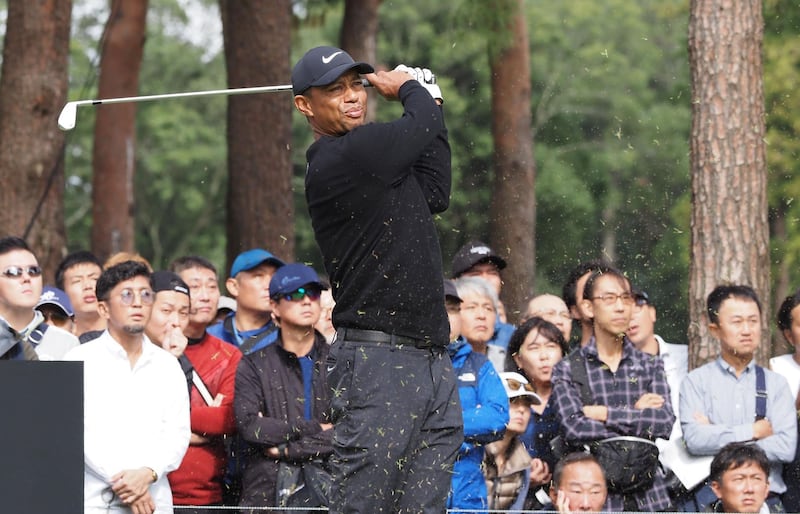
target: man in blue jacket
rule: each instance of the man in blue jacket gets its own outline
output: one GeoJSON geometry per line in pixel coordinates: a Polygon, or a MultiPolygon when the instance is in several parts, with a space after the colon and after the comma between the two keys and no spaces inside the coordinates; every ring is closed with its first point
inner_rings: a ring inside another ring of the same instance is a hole
{"type": "Polygon", "coordinates": [[[501,439],[509,419],[509,402],[501,379],[485,355],[474,352],[467,341],[460,337],[448,347],[457,379],[464,423],[464,439],[455,462],[451,490],[447,505],[447,509],[484,510],[488,508],[487,491],[481,465],[484,455],[484,444],[501,439]]]}

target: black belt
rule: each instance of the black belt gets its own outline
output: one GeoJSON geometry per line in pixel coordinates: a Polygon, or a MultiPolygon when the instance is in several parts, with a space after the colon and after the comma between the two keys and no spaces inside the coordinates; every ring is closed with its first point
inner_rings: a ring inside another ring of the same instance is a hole
{"type": "Polygon", "coordinates": [[[336,330],[336,340],[386,344],[401,346],[406,345],[421,349],[429,349],[437,346],[428,341],[410,337],[387,333],[381,331],[347,328],[340,328],[336,330]]]}

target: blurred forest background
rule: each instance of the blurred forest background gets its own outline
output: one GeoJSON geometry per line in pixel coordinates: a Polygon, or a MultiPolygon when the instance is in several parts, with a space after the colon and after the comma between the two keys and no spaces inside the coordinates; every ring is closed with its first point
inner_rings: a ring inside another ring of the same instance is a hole
{"type": "MultiPolygon", "coordinates": [[[[628,273],[635,285],[647,291],[660,312],[656,330],[669,342],[686,342],[689,322],[688,291],[691,250],[690,138],[692,103],[687,36],[690,0],[527,0],[510,14],[525,23],[530,80],[520,76],[522,91],[530,91],[530,125],[535,171],[535,221],[509,219],[535,238],[535,275],[524,286],[528,294],[550,292],[559,295],[569,270],[581,261],[601,257],[611,260],[628,273]]],[[[492,46],[505,43],[496,21],[509,2],[404,0],[342,1],[309,0],[277,1],[270,9],[288,11],[279,31],[265,35],[280,39],[288,55],[278,67],[268,53],[247,55],[253,66],[274,68],[274,83],[233,84],[226,63],[222,17],[232,6],[223,0],[151,0],[146,3],[146,26],[137,95],[288,83],[291,65],[309,48],[322,44],[341,45],[346,3],[376,8],[375,64],[390,68],[400,63],[429,67],[437,74],[443,93],[453,155],[453,189],[450,209],[438,218],[445,271],[457,248],[473,238],[497,245],[497,228],[492,221],[495,169],[493,138],[492,46]]],[[[261,244],[282,257],[309,262],[323,270],[306,211],[303,187],[304,151],[312,139],[304,119],[292,111],[290,141],[284,150],[290,160],[289,205],[276,216],[265,203],[264,208],[240,207],[230,195],[232,184],[242,184],[231,173],[227,127],[229,98],[221,96],[142,103],[135,106],[135,149],[133,153],[133,247],[159,268],[185,253],[204,255],[217,264],[224,277],[231,254],[251,246],[249,237],[232,236],[231,213],[235,211],[238,226],[253,218],[276,229],[261,244]]],[[[800,9],[796,0],[764,0],[763,76],[765,99],[772,306],[800,284],[800,236],[799,173],[800,97],[796,94],[800,69],[800,9]]],[[[79,108],[76,129],[66,133],[63,172],[64,243],[57,252],[92,248],[93,148],[104,135],[94,132],[98,107],[79,108]]],[[[96,98],[109,4],[101,0],[73,0],[69,41],[68,100],[96,98]]],[[[391,119],[401,112],[398,105],[376,100],[377,119],[391,119]]],[[[259,119],[267,138],[280,137],[281,121],[259,119]]],[[[0,28],[5,32],[9,0],[1,2],[0,28]]],[[[268,168],[275,162],[267,153],[253,165],[268,168]]],[[[274,93],[287,108],[291,112],[291,93],[274,93]]],[[[229,21],[227,36],[246,29],[229,21]]],[[[258,141],[249,143],[256,158],[261,150],[258,141]]],[[[273,183],[264,180],[259,187],[269,190],[273,183]]]]}

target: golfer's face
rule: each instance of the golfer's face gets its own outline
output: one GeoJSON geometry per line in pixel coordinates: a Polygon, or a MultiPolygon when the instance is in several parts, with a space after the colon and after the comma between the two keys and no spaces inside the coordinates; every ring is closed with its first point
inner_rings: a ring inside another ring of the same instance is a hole
{"type": "Polygon", "coordinates": [[[344,74],[334,82],[326,86],[315,87],[310,90],[307,96],[311,113],[310,121],[315,131],[323,135],[337,136],[348,132],[364,123],[366,115],[367,94],[359,74],[354,70],[344,74]]]}

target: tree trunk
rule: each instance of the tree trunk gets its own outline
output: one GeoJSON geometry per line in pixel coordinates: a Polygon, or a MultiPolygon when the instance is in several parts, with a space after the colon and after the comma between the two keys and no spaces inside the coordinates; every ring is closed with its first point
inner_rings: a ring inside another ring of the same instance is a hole
{"type": "MultiPolygon", "coordinates": [[[[230,263],[241,251],[262,246],[288,262],[294,259],[294,209],[291,185],[291,113],[293,107],[291,93],[228,96],[227,132],[229,177],[227,200],[227,256],[230,263]]],[[[260,0],[220,0],[223,28],[228,87],[233,88],[285,84],[290,82],[291,0],[267,2],[260,0]]]]}
{"type": "Polygon", "coordinates": [[[504,274],[503,298],[509,320],[513,322],[518,318],[520,306],[533,289],[535,274],[535,163],[533,156],[533,135],[531,125],[531,97],[529,44],[523,0],[512,0],[504,7],[508,13],[508,28],[510,40],[504,42],[499,50],[490,49],[490,64],[492,95],[492,131],[494,143],[494,177],[490,227],[491,245],[509,262],[504,274]]]}
{"type": "Polygon", "coordinates": [[[688,332],[690,344],[690,367],[694,368],[716,357],[718,346],[709,334],[705,309],[706,297],[717,284],[735,283],[753,286],[762,301],[762,341],[756,356],[763,365],[769,352],[768,325],[770,307],[769,256],[766,189],[765,122],[761,48],[763,36],[762,2],[758,0],[692,0],[688,38],[692,86],[692,122],[690,148],[692,200],[692,229],[689,298],[691,323],[688,332]]]}
{"type": "MultiPolygon", "coordinates": [[[[103,259],[119,251],[134,251],[134,195],[133,184],[135,169],[135,125],[136,103],[117,104],[98,106],[94,134],[93,160],[92,215],[91,245],[94,253],[103,259]]],[[[105,30],[101,56],[98,89],[98,98],[137,96],[138,92],[139,74],[144,49],[146,17],[148,4],[147,0],[113,0],[105,30]]]]}
{"type": "MultiPolygon", "coordinates": [[[[341,48],[348,52],[357,61],[362,61],[376,65],[377,51],[378,12],[382,0],[345,0],[345,7],[340,36],[341,48]]],[[[367,109],[367,121],[374,121],[377,107],[377,94],[369,89],[367,109]]],[[[420,64],[404,63],[406,64],[424,66],[420,64]]]]}
{"type": "Polygon", "coordinates": [[[4,235],[17,235],[25,238],[45,271],[47,281],[52,280],[55,268],[65,253],[65,230],[63,206],[65,134],[58,129],[56,120],[65,102],[68,88],[68,67],[71,7],[71,0],[55,2],[46,0],[9,0],[0,84],[0,213],[0,226],[4,235]]]}

